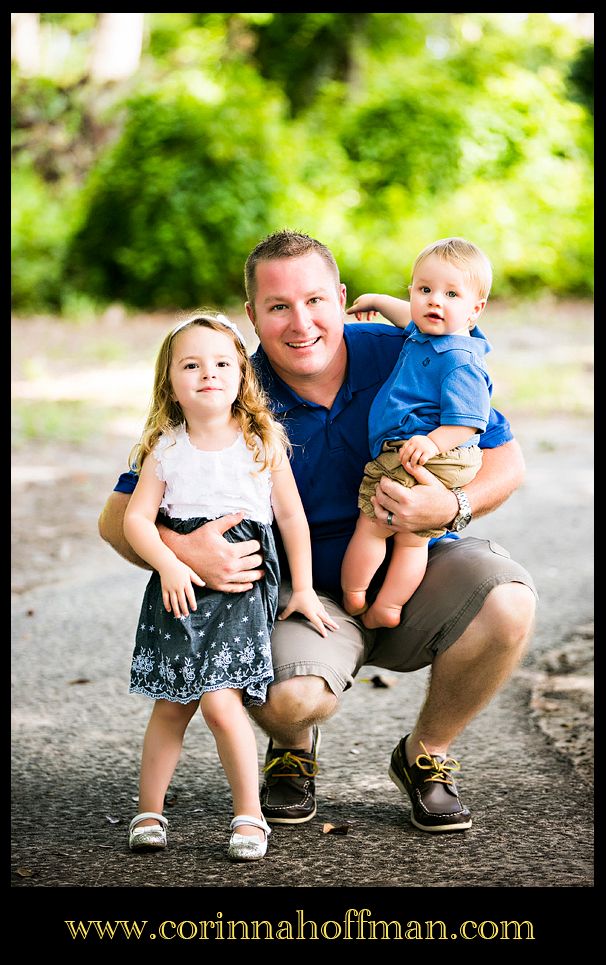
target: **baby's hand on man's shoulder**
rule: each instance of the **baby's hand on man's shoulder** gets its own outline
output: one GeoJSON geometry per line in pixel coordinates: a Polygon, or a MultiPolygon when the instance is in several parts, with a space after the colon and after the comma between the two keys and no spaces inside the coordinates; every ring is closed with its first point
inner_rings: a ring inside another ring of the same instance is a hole
{"type": "Polygon", "coordinates": [[[366,315],[366,320],[370,321],[376,319],[380,313],[376,305],[377,294],[367,293],[357,297],[350,308],[346,310],[346,314],[351,315],[355,315],[357,321],[363,321],[362,315],[366,315]]]}

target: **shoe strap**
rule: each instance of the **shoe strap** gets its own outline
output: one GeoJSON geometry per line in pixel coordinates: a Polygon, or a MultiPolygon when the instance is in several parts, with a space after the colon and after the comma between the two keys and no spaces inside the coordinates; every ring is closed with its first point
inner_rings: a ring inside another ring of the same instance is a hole
{"type": "Polygon", "coordinates": [[[153,825],[149,826],[148,825],[136,827],[129,832],[131,840],[148,835],[156,836],[165,840],[166,840],[166,830],[158,824],[153,825]]]}
{"type": "Polygon", "coordinates": [[[268,836],[271,832],[271,829],[263,818],[261,819],[248,815],[238,815],[234,817],[230,824],[230,830],[233,831],[238,827],[244,825],[250,825],[258,828],[264,831],[268,836]]]}
{"type": "Polygon", "coordinates": [[[129,827],[129,831],[132,831],[135,826],[143,820],[150,818],[156,818],[165,828],[168,824],[168,820],[161,814],[154,812],[144,812],[135,816],[130,823],[129,827]]]}

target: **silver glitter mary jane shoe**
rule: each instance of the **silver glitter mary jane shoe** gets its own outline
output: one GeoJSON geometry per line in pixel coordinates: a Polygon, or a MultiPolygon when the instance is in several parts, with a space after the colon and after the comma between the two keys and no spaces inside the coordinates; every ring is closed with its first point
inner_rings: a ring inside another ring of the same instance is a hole
{"type": "Polygon", "coordinates": [[[129,828],[129,846],[132,851],[155,850],[166,848],[167,842],[166,826],[168,825],[168,820],[161,814],[154,812],[145,812],[137,815],[131,822],[129,828]],[[139,827],[135,826],[140,822],[151,817],[161,823],[155,825],[139,827]]]}
{"type": "Polygon", "coordinates": [[[236,815],[230,823],[231,836],[228,851],[228,857],[234,861],[252,861],[261,859],[265,856],[267,849],[267,840],[271,830],[265,820],[246,815],[236,815]],[[237,833],[236,829],[243,825],[251,825],[260,829],[266,833],[262,841],[254,835],[245,835],[237,833]]]}

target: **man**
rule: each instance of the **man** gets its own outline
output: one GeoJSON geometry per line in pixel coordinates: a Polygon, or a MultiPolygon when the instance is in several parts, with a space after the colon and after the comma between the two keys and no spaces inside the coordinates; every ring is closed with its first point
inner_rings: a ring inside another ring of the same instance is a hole
{"type": "MultiPolygon", "coordinates": [[[[370,631],[341,608],[340,565],[358,516],[357,494],[365,463],[369,460],[367,421],[370,404],[398,358],[405,334],[393,326],[345,322],[346,292],[330,249],[305,235],[283,230],[259,243],[246,262],[247,312],[262,343],[253,358],[260,378],[293,443],[293,469],[308,518],[312,539],[315,589],[340,627],[325,639],[304,620],[295,618],[277,624],[271,639],[275,678],[264,706],[250,711],[270,738],[260,801],[269,823],[305,823],[316,814],[315,785],[320,723],[335,713],[339,698],[364,663],[406,673],[431,664],[432,672],[426,699],[411,733],[400,740],[393,753],[388,774],[411,799],[413,825],[432,833],[470,828],[472,816],[460,800],[452,774],[460,765],[447,755],[450,744],[507,679],[522,656],[531,631],[536,601],[531,578],[503,549],[487,541],[455,536],[474,515],[484,515],[504,501],[523,479],[523,459],[505,418],[494,410],[482,441],[484,458],[480,472],[461,495],[448,490],[428,471],[418,466],[413,472],[419,484],[409,490],[383,477],[373,501],[378,519],[403,533],[445,527],[451,531],[430,547],[428,569],[420,586],[403,610],[401,626],[370,631]]],[[[160,527],[164,541],[213,588],[231,592],[243,591],[264,574],[257,542],[230,544],[221,535],[241,517],[234,516],[212,521],[186,538],[160,527]]],[[[100,517],[100,534],[125,558],[142,565],[122,536],[122,516],[136,480],[124,473],[100,517]]],[[[282,561],[284,582],[289,577],[282,561]]]]}

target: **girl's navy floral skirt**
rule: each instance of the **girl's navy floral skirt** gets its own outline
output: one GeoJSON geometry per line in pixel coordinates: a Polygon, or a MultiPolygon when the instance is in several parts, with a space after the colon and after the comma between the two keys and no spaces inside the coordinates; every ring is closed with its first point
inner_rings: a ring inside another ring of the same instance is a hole
{"type": "MultiPolygon", "coordinates": [[[[186,617],[176,617],[164,608],[159,575],[154,571],[147,585],[141,609],[131,669],[130,692],[184,704],[199,699],[206,692],[227,688],[242,689],[244,705],[265,703],[267,687],[273,680],[270,639],[277,611],[279,583],[279,570],[275,545],[271,526],[249,520],[244,520],[223,534],[228,541],[233,542],[255,539],[260,543],[265,575],[253,584],[252,590],[230,594],[194,585],[197,608],[186,617]]],[[[190,533],[210,520],[203,518],[180,520],[162,516],[163,524],[180,533],[190,533]]]]}

